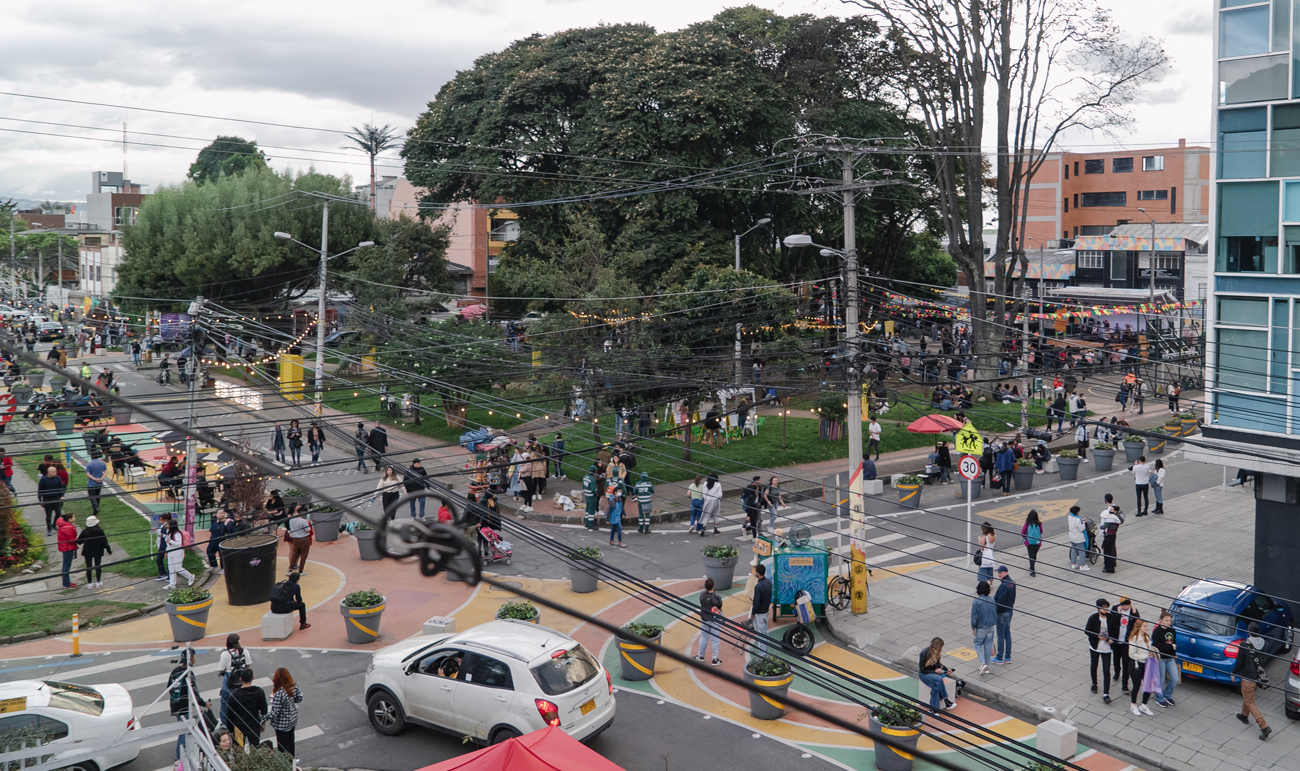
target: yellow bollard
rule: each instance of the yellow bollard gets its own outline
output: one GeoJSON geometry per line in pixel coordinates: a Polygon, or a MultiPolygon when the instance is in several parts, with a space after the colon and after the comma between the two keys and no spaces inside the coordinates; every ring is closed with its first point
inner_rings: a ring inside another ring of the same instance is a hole
{"type": "Polygon", "coordinates": [[[74,613],[72,625],[72,657],[78,657],[81,655],[79,647],[79,614],[74,613]]]}

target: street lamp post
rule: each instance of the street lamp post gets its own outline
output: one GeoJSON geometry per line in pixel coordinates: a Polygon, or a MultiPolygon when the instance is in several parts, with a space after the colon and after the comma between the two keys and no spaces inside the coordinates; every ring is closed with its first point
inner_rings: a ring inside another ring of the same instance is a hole
{"type": "MultiPolygon", "coordinates": [[[[1154,310],[1155,302],[1156,278],[1156,222],[1146,210],[1141,207],[1137,210],[1147,217],[1151,226],[1149,269],[1150,276],[1149,283],[1149,305],[1146,326],[1147,339],[1148,345],[1147,356],[1150,357],[1152,352],[1151,343],[1153,322],[1158,323],[1154,310]]],[[[1152,380],[1152,388],[1155,387],[1158,368],[1153,362],[1151,369],[1150,376],[1152,380]]]]}
{"type": "MultiPolygon", "coordinates": [[[[735,326],[734,381],[738,387],[742,382],[741,353],[741,346],[742,324],[738,321],[735,326]]],[[[742,237],[756,229],[770,223],[772,218],[761,218],[751,228],[734,236],[734,268],[738,273],[741,269],[741,255],[740,246],[742,237]]]]}

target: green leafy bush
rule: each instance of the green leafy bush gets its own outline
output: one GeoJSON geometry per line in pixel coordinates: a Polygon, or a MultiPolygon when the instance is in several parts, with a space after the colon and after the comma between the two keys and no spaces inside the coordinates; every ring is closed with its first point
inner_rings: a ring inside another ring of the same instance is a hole
{"type": "Polygon", "coordinates": [[[1153,434],[1167,434],[1166,428],[1162,427],[1155,427],[1150,429],[1149,428],[1149,432],[1153,434]]]}
{"type": "Polygon", "coordinates": [[[1078,459],[1079,456],[1077,450],[1071,449],[1064,449],[1057,454],[1058,459],[1064,458],[1067,459],[1078,459]]]}
{"type": "Polygon", "coordinates": [[[783,659],[772,655],[768,655],[760,659],[754,659],[746,667],[751,674],[760,677],[782,677],[790,672],[789,664],[783,659]]]}
{"type": "Polygon", "coordinates": [[[1016,465],[1019,468],[1036,468],[1036,464],[1034,460],[1029,458],[1023,458],[1017,460],[1016,465]]]}
{"type": "Polygon", "coordinates": [[[638,622],[631,622],[622,626],[622,630],[646,639],[653,639],[662,633],[664,629],[662,625],[638,622]]]}
{"type": "Polygon", "coordinates": [[[1093,449],[1096,451],[1111,451],[1115,450],[1114,445],[1104,442],[1098,442],[1094,444],[1093,449]]]}
{"type": "Polygon", "coordinates": [[[922,484],[924,480],[919,476],[909,474],[900,478],[899,484],[912,485],[918,485],[922,484]]]}
{"type": "Polygon", "coordinates": [[[175,605],[182,605],[200,602],[210,599],[212,595],[210,591],[201,587],[195,586],[176,589],[170,592],[166,598],[166,602],[175,605]]]}
{"type": "Polygon", "coordinates": [[[1124,437],[1123,441],[1126,443],[1137,444],[1141,444],[1145,443],[1145,439],[1143,437],[1135,435],[1129,435],[1124,437]]]}
{"type": "Polygon", "coordinates": [[[816,403],[816,411],[822,419],[839,423],[843,423],[847,417],[847,407],[843,393],[823,393],[816,403]]]}
{"type": "Polygon", "coordinates": [[[280,495],[285,498],[296,498],[311,497],[310,493],[296,488],[292,488],[285,491],[280,495]]]}
{"type": "Polygon", "coordinates": [[[600,548],[589,546],[572,549],[568,554],[568,559],[573,560],[601,560],[603,555],[600,548]]]}
{"type": "Polygon", "coordinates": [[[1177,414],[1179,418],[1185,420],[1195,420],[1197,417],[1196,413],[1189,411],[1183,411],[1177,414]]]}
{"type": "Polygon", "coordinates": [[[738,551],[735,546],[724,544],[711,544],[701,551],[703,556],[715,559],[730,559],[738,556],[738,551]]]}
{"type": "Polygon", "coordinates": [[[908,704],[895,700],[886,700],[875,707],[872,711],[873,716],[882,726],[897,727],[906,727],[913,726],[921,722],[921,714],[917,708],[908,704]]]}
{"type": "Polygon", "coordinates": [[[62,410],[52,413],[52,417],[75,417],[75,412],[66,410],[62,410]]]}
{"type": "Polygon", "coordinates": [[[360,531],[372,531],[376,529],[373,526],[367,522],[363,521],[358,521],[354,523],[353,532],[360,531]]]}
{"type": "Polygon", "coordinates": [[[358,608],[375,606],[384,603],[384,597],[376,589],[368,589],[353,592],[345,596],[342,602],[343,606],[358,608]]]}
{"type": "Polygon", "coordinates": [[[1034,761],[1020,767],[1020,771],[1063,771],[1064,766],[1053,763],[1049,764],[1034,761]]]}
{"type": "Polygon", "coordinates": [[[538,614],[537,608],[532,603],[525,601],[518,602],[507,602],[500,607],[497,613],[497,618],[508,619],[515,619],[529,621],[535,618],[538,614]]]}

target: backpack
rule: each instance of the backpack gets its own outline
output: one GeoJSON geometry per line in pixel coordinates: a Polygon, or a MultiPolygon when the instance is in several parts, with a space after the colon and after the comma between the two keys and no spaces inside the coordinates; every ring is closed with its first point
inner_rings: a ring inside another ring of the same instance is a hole
{"type": "Polygon", "coordinates": [[[180,530],[180,532],[183,548],[189,548],[193,543],[193,535],[186,530],[180,530]]]}
{"type": "Polygon", "coordinates": [[[294,601],[292,592],[288,588],[289,581],[284,581],[276,584],[273,589],[271,597],[271,602],[279,604],[286,604],[294,601]]]}
{"type": "Polygon", "coordinates": [[[239,675],[246,667],[247,663],[247,657],[242,648],[237,651],[230,649],[226,649],[231,656],[231,661],[230,668],[226,676],[226,686],[228,690],[238,687],[239,675]]]}
{"type": "Polygon", "coordinates": [[[1040,545],[1042,531],[1040,525],[1030,525],[1027,530],[1026,537],[1026,545],[1040,545]]]}

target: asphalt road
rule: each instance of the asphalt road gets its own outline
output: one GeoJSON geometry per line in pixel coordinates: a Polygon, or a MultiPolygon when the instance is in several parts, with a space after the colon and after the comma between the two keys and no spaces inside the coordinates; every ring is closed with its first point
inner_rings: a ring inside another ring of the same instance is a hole
{"type": "MultiPolygon", "coordinates": [[[[415,726],[396,737],[383,737],[370,727],[360,701],[369,653],[331,650],[254,649],[254,670],[260,679],[281,666],[289,669],[303,692],[296,748],[302,765],[387,771],[410,771],[476,750],[458,738],[415,726]]],[[[588,746],[628,771],[717,771],[723,746],[729,768],[828,771],[838,766],[732,723],[634,692],[619,691],[615,724],[588,746]]],[[[176,651],[136,651],[90,655],[77,659],[21,659],[6,661],[0,671],[0,682],[27,679],[56,679],[83,684],[122,683],[129,689],[138,711],[163,693],[176,651]]],[[[174,742],[145,748],[136,761],[122,768],[132,771],[170,771],[174,766],[174,742]]],[[[215,671],[219,650],[200,649],[197,657],[199,691],[204,698],[215,699],[219,684],[215,671]]],[[[161,696],[158,712],[151,710],[142,720],[145,726],[169,722],[166,695],[161,696]]]]}

